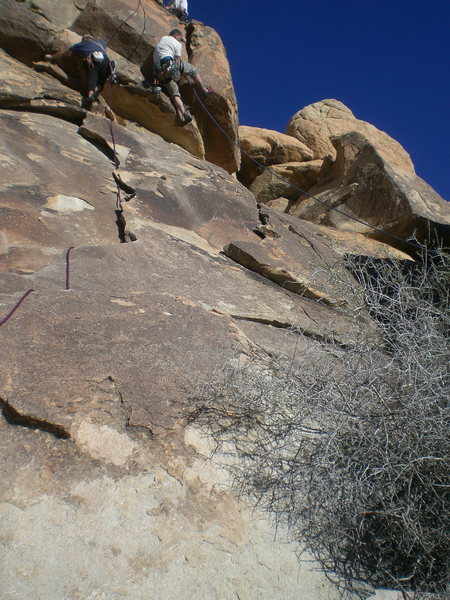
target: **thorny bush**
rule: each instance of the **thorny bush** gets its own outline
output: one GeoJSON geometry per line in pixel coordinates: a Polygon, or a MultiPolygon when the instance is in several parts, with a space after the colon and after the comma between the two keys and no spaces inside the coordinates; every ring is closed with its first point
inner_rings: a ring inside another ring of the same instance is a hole
{"type": "MultiPolygon", "coordinates": [[[[230,453],[235,486],[287,528],[303,550],[307,550],[343,592],[366,596],[372,587],[399,589],[405,598],[431,594],[433,598],[445,597],[449,568],[449,474],[450,460],[449,433],[449,258],[438,251],[431,260],[425,255],[417,263],[369,260],[365,264],[349,258],[347,266],[364,289],[364,305],[353,308],[356,319],[369,313],[376,323],[377,335],[367,335],[367,328],[360,327],[361,335],[345,348],[330,335],[319,356],[313,359],[306,353],[288,365],[250,361],[244,366],[230,366],[196,397],[192,419],[208,428],[222,453],[230,453]]],[[[347,298],[362,298],[359,284],[346,290],[347,298]]]]}

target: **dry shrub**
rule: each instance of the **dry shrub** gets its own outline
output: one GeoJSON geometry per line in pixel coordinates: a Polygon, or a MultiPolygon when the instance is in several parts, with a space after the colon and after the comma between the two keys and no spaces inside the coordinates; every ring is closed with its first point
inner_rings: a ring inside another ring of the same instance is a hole
{"type": "MultiPolygon", "coordinates": [[[[355,319],[366,311],[377,322],[378,338],[364,334],[347,349],[334,342],[332,335],[324,346],[321,360],[311,363],[306,354],[299,366],[274,364],[264,367],[255,360],[243,367],[231,366],[196,398],[192,418],[207,428],[222,451],[233,455],[232,469],[236,487],[291,531],[292,537],[318,561],[324,571],[343,591],[366,596],[370,587],[399,589],[404,595],[444,597],[448,580],[449,558],[449,469],[450,465],[449,428],[449,259],[440,251],[431,258],[425,254],[416,264],[369,259],[364,263],[350,258],[347,265],[365,289],[364,305],[354,309],[355,319]]],[[[360,288],[347,289],[348,296],[361,297],[360,288]]]]}

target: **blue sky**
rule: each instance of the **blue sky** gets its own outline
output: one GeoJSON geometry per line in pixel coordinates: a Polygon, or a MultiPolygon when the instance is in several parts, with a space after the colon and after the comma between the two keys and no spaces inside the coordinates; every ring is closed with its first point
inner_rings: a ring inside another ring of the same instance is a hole
{"type": "Polygon", "coordinates": [[[450,0],[444,0],[389,0],[316,0],[308,2],[265,0],[257,2],[245,1],[189,0],[190,16],[217,30],[226,46],[238,100],[241,124],[263,127],[283,132],[291,116],[306,105],[327,98],[335,98],[348,106],[357,118],[365,120],[388,133],[402,144],[412,157],[417,173],[438,191],[446,200],[450,200],[450,0]]]}

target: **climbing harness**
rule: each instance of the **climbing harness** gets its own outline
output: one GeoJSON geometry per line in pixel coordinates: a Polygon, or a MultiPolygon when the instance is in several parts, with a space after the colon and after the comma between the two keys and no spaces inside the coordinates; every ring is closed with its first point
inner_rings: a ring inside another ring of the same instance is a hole
{"type": "Polygon", "coordinates": [[[116,65],[114,60],[110,60],[109,63],[110,73],[107,80],[111,82],[112,84],[116,84],[118,81],[118,77],[115,69],[116,65]]]}
{"type": "Polygon", "coordinates": [[[160,68],[155,68],[155,74],[156,78],[161,85],[163,85],[171,81],[179,81],[183,75],[184,69],[184,65],[181,59],[174,58],[170,57],[167,57],[160,60],[160,68]]]}
{"type": "Polygon", "coordinates": [[[168,8],[167,10],[175,16],[177,17],[180,23],[187,24],[191,23],[191,20],[188,14],[185,10],[176,8],[168,8]]]}

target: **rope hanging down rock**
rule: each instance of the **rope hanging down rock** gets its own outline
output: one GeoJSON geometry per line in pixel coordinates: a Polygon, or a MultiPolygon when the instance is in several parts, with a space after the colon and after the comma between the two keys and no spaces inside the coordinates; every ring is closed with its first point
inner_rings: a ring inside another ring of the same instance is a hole
{"type": "MultiPolygon", "coordinates": [[[[30,288],[23,294],[19,300],[4,318],[0,320],[0,327],[6,323],[14,314],[23,302],[29,295],[36,290],[30,288]]],[[[65,289],[68,290],[70,289],[70,257],[71,253],[75,248],[70,246],[66,252],[65,259],[65,289]]]]}
{"type": "MultiPolygon", "coordinates": [[[[121,202],[122,204],[121,190],[128,187],[122,180],[119,174],[120,161],[116,149],[116,143],[113,122],[114,118],[109,118],[108,121],[113,149],[114,163],[114,172],[112,173],[116,186],[116,202],[115,213],[122,213],[121,202]]],[[[141,0],[138,0],[136,8],[132,13],[117,26],[107,41],[106,45],[109,46],[111,41],[124,24],[138,12],[139,8],[141,8],[143,12],[144,22],[143,28],[135,46],[126,59],[129,60],[138,47],[144,35],[146,27],[146,12],[141,0]]],[[[111,111],[113,112],[112,95],[112,85],[110,82],[109,87],[109,94],[108,103],[111,111]]],[[[133,189],[127,199],[130,200],[135,194],[133,189]]]]}
{"type": "Polygon", "coordinates": [[[0,322],[0,327],[6,323],[13,315],[20,306],[22,303],[30,294],[34,292],[34,289],[28,289],[22,296],[19,300],[11,310],[0,322]]]}

